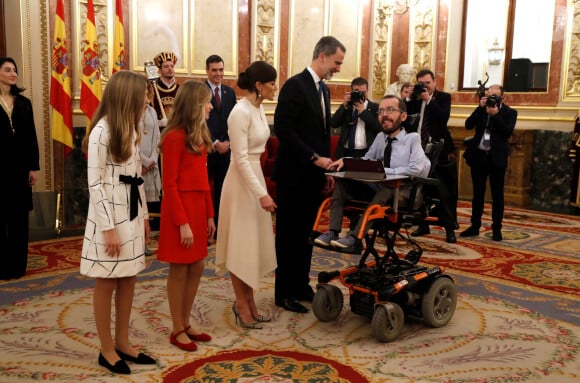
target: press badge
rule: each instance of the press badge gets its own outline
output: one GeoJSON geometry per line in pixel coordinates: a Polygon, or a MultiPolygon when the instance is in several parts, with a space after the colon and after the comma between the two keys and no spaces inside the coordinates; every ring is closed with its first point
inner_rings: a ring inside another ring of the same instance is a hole
{"type": "Polygon", "coordinates": [[[490,141],[490,131],[487,129],[485,129],[483,137],[483,140],[484,144],[488,145],[490,141]]]}

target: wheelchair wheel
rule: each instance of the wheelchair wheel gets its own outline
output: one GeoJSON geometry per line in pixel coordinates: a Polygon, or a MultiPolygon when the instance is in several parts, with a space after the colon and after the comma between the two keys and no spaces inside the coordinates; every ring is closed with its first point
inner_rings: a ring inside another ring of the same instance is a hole
{"type": "Polygon", "coordinates": [[[457,296],[454,282],[450,278],[444,277],[440,277],[431,284],[423,297],[421,309],[425,324],[435,328],[444,326],[448,323],[454,314],[457,302],[457,296]]]}
{"type": "Polygon", "coordinates": [[[401,333],[404,323],[404,313],[401,307],[395,303],[388,303],[385,305],[378,305],[375,309],[371,323],[371,329],[374,337],[381,342],[389,342],[395,340],[401,333]]]}
{"type": "Polygon", "coordinates": [[[324,322],[335,320],[343,309],[344,298],[342,292],[338,287],[331,285],[319,285],[313,299],[312,306],[313,312],[319,321],[324,322]]]}

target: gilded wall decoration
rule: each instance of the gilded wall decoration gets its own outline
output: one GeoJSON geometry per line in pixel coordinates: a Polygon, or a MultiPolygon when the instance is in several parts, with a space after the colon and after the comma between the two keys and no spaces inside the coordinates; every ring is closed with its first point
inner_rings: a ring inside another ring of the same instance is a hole
{"type": "Polygon", "coordinates": [[[416,72],[424,68],[432,68],[433,61],[434,31],[436,28],[436,11],[433,5],[419,6],[411,8],[412,11],[411,24],[410,28],[412,32],[412,49],[413,65],[416,72]]]}
{"type": "MultiPolygon", "coordinates": [[[[108,9],[107,0],[93,0],[95,19],[95,24],[97,36],[99,62],[99,66],[101,70],[102,81],[103,87],[107,81],[107,74],[112,72],[112,68],[109,67],[108,50],[108,9]]],[[[77,39],[80,45],[78,53],[78,63],[82,63],[81,56],[85,48],[85,40],[87,13],[87,1],[83,0],[79,4],[79,11],[80,17],[78,25],[80,25],[78,32],[81,37],[77,39]]]]}
{"type": "Polygon", "coordinates": [[[568,49],[566,60],[567,67],[566,76],[564,82],[564,99],[570,98],[575,99],[580,96],[580,0],[572,0],[570,7],[569,5],[570,14],[569,20],[571,27],[568,49]]]}
{"type": "Polygon", "coordinates": [[[261,60],[267,62],[277,68],[277,58],[275,41],[276,41],[276,28],[278,16],[277,11],[279,7],[276,0],[260,0],[255,3],[256,25],[254,34],[255,38],[253,44],[253,50],[255,53],[255,60],[261,60]]]}
{"type": "Polygon", "coordinates": [[[376,99],[380,99],[385,94],[388,79],[386,75],[388,71],[389,53],[389,40],[391,35],[389,27],[392,23],[393,10],[391,6],[382,2],[378,2],[375,7],[374,12],[374,24],[373,29],[374,33],[372,71],[372,94],[376,99]]]}

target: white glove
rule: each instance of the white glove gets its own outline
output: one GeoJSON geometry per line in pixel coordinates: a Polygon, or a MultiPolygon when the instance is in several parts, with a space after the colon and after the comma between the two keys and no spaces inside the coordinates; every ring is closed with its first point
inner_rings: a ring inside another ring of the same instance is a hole
{"type": "Polygon", "coordinates": [[[159,120],[159,126],[162,127],[166,127],[168,122],[167,118],[161,118],[163,119],[159,120]]]}

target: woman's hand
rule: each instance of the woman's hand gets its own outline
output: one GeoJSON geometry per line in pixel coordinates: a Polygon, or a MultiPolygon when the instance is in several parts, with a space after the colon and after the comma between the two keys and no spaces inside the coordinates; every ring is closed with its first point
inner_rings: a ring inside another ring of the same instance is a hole
{"type": "Polygon", "coordinates": [[[192,231],[188,223],[181,225],[180,226],[180,231],[181,245],[187,248],[191,247],[193,245],[194,239],[192,231]]]}
{"type": "Polygon", "coordinates": [[[208,240],[212,240],[215,234],[216,230],[215,221],[214,223],[214,218],[208,218],[208,223],[207,228],[208,226],[207,232],[208,236],[208,240]]]}
{"type": "Polygon", "coordinates": [[[32,169],[29,173],[28,179],[29,183],[30,186],[34,186],[36,184],[37,180],[37,178],[36,171],[32,171],[32,169]]]}
{"type": "Polygon", "coordinates": [[[104,232],[105,250],[106,254],[112,257],[119,257],[120,253],[120,240],[117,233],[116,229],[111,229],[104,232]]]}
{"type": "Polygon", "coordinates": [[[261,197],[259,201],[260,201],[261,208],[269,212],[274,212],[277,206],[276,204],[270,195],[266,195],[262,197],[261,197]]]}

